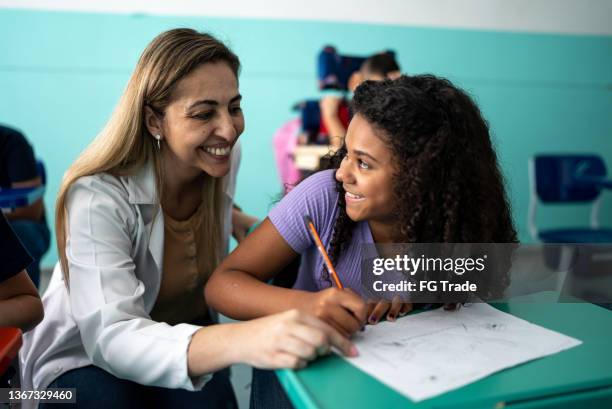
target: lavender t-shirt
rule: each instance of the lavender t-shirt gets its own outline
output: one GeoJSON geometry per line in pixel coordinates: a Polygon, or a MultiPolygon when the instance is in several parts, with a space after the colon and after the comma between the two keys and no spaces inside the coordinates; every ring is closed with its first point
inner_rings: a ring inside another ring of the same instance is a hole
{"type": "MultiPolygon", "coordinates": [[[[325,170],[314,174],[300,183],[275,206],[268,216],[273,224],[292,249],[303,256],[298,275],[294,288],[303,290],[314,291],[330,287],[331,282],[324,265],[323,260],[309,234],[303,218],[304,215],[310,215],[324,245],[329,251],[334,225],[339,211],[337,204],[339,195],[335,186],[335,170],[325,170]],[[327,278],[322,275],[325,271],[327,278]]],[[[342,252],[335,264],[336,269],[344,286],[350,288],[357,293],[361,293],[361,244],[373,243],[371,232],[367,222],[363,221],[356,224],[350,243],[342,252]]]]}

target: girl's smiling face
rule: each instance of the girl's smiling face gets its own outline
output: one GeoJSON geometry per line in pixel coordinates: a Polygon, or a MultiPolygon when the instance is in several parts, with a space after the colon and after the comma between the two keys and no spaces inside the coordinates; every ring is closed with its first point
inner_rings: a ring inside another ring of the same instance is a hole
{"type": "Polygon", "coordinates": [[[393,192],[393,181],[396,170],[395,157],[390,147],[377,135],[375,130],[365,118],[358,114],[353,117],[348,127],[345,142],[347,153],[336,173],[336,179],[341,182],[345,191],[346,213],[354,221],[361,221],[366,220],[371,224],[393,225],[394,220],[395,198],[393,192]]]}

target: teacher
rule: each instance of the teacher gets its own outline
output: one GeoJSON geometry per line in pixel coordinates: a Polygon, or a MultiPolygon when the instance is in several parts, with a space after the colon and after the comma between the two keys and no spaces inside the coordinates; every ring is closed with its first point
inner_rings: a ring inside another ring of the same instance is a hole
{"type": "Polygon", "coordinates": [[[174,29],[157,36],[143,52],[116,108],[104,129],[66,172],[56,203],[56,236],[60,258],[43,301],[46,317],[36,329],[26,334],[20,357],[24,389],[55,387],[77,388],[76,408],[191,407],[237,407],[226,367],[239,362],[262,368],[301,367],[334,345],[348,355],[357,353],[348,340],[318,318],[295,310],[243,323],[217,325],[203,295],[204,284],[227,251],[230,232],[242,235],[252,222],[233,205],[239,154],[238,139],[245,127],[238,87],[239,57],[212,36],[189,29],[174,29]]]}

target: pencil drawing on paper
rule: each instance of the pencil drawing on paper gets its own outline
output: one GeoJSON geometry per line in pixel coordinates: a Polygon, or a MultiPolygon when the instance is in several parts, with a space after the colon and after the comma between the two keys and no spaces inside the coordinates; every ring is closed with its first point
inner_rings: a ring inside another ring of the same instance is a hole
{"type": "Polygon", "coordinates": [[[500,370],[547,355],[553,354],[580,344],[580,341],[525,321],[500,311],[484,303],[470,305],[452,312],[441,309],[408,316],[395,322],[386,322],[368,328],[354,339],[361,355],[348,361],[416,401],[435,396],[477,380],[500,370]]]}

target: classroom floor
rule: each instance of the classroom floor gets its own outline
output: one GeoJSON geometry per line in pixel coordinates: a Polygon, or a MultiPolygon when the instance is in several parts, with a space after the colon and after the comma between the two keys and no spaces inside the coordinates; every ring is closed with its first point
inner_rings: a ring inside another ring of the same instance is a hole
{"type": "MultiPolygon", "coordinates": [[[[249,405],[251,380],[251,367],[247,365],[234,365],[231,369],[231,380],[238,402],[240,409],[248,409],[249,405]]],[[[42,296],[48,285],[52,272],[52,268],[43,268],[41,271],[39,290],[42,296]]],[[[234,321],[221,315],[220,316],[220,322],[222,323],[234,321]]]]}

